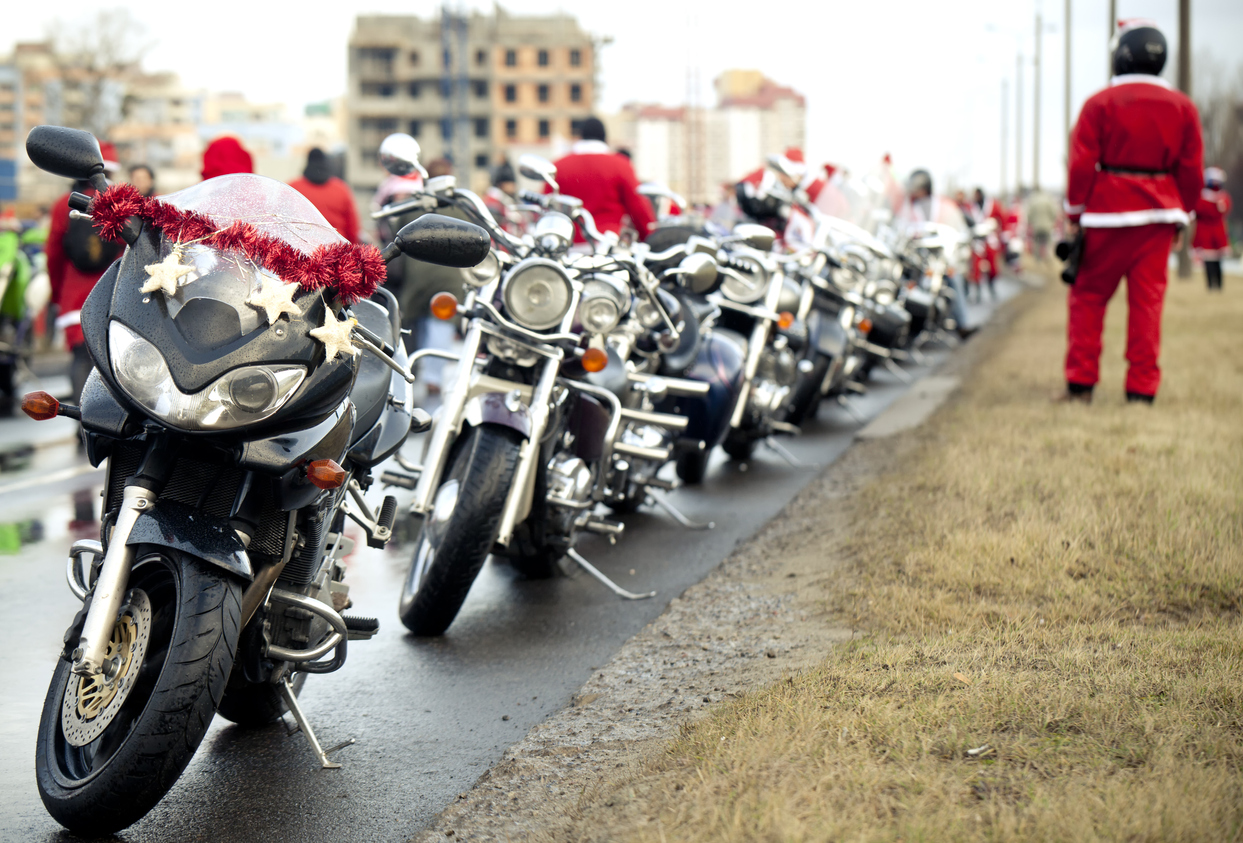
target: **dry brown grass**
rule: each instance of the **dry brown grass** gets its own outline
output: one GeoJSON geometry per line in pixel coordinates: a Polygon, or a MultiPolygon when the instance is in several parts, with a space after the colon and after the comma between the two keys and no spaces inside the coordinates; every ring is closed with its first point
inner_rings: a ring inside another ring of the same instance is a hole
{"type": "Polygon", "coordinates": [[[1108,325],[1102,383],[1092,407],[1053,405],[1064,345],[1064,294],[1059,284],[1038,293],[1006,337],[983,338],[989,352],[958,399],[918,432],[914,459],[870,487],[856,502],[849,575],[832,579],[824,599],[833,611],[869,632],[862,640],[829,653],[821,666],[727,705],[683,733],[644,787],[646,822],[611,834],[643,840],[980,840],[1243,840],[1243,282],[1228,278],[1224,295],[1208,297],[1201,283],[1171,284],[1165,323],[1164,384],[1156,407],[1126,406],[1122,398],[1123,301],[1115,300],[1108,325]]]}

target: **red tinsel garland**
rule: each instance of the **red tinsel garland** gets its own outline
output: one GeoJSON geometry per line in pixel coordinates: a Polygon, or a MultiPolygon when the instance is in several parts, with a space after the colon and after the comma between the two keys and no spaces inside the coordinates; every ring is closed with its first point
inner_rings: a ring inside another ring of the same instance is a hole
{"type": "Polygon", "coordinates": [[[280,239],[262,233],[241,220],[221,230],[208,216],[176,208],[152,197],[143,197],[133,185],[117,184],[95,197],[90,211],[101,237],[119,242],[122,230],[132,216],[137,216],[175,242],[201,242],[220,249],[240,252],[251,260],[304,290],[329,289],[345,306],[371,296],[386,277],[386,265],[376,247],[344,243],[318,247],[309,256],[280,239]]]}

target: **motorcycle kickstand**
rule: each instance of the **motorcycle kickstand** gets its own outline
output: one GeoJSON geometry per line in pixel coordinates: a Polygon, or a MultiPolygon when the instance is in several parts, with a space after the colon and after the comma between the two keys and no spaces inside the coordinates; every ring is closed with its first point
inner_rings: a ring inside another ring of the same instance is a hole
{"type": "Polygon", "coordinates": [[[647,494],[647,501],[661,508],[666,512],[679,524],[686,529],[697,530],[709,530],[715,528],[715,522],[711,521],[705,522],[697,522],[690,519],[663,496],[648,489],[647,494]]]}
{"type": "Polygon", "coordinates": [[[289,710],[293,715],[299,727],[288,734],[300,730],[306,738],[320,761],[323,769],[338,769],[343,765],[329,760],[328,755],[355,743],[355,739],[351,738],[325,750],[321,746],[310,724],[300,706],[289,682],[286,678],[279,685],[280,692],[289,710]]]}
{"type": "Polygon", "coordinates": [[[569,548],[566,554],[589,574],[602,583],[617,595],[628,600],[639,600],[651,598],[657,595],[656,591],[639,594],[625,590],[592,565],[580,554],[575,549],[569,548]]]}
{"type": "Polygon", "coordinates": [[[848,401],[846,395],[838,395],[837,400],[838,404],[851,416],[860,424],[866,424],[869,420],[860,414],[848,401]]]}
{"type": "Polygon", "coordinates": [[[784,460],[792,467],[804,469],[813,469],[817,467],[801,461],[772,436],[768,436],[762,442],[784,460]]]}
{"type": "Polygon", "coordinates": [[[904,370],[891,358],[885,358],[884,363],[885,367],[901,381],[908,385],[914,382],[914,378],[904,370]]]}

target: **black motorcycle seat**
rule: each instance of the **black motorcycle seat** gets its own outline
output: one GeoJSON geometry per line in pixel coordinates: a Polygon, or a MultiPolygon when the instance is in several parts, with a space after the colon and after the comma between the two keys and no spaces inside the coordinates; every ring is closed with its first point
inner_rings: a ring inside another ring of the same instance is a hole
{"type": "MultiPolygon", "coordinates": [[[[362,350],[357,377],[349,395],[356,409],[356,420],[351,439],[351,445],[369,431],[381,415],[389,393],[392,371],[378,356],[362,350]]],[[[351,309],[361,326],[381,337],[389,345],[396,346],[399,338],[394,337],[388,310],[369,299],[354,304],[351,309]]]]}

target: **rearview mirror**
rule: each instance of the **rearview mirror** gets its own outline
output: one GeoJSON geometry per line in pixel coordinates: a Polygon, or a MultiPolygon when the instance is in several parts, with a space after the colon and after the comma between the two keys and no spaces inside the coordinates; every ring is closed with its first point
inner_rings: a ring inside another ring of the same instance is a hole
{"type": "Polygon", "coordinates": [[[782,175],[796,179],[800,178],[801,174],[797,174],[792,171],[789,166],[789,161],[785,156],[773,154],[767,157],[766,162],[769,168],[782,175]]]}
{"type": "Polygon", "coordinates": [[[734,227],[733,235],[739,238],[748,246],[757,250],[766,252],[772,249],[775,238],[775,234],[772,229],[762,225],[751,223],[742,223],[734,227]]]}
{"type": "Polygon", "coordinates": [[[395,236],[394,245],[405,255],[414,259],[443,266],[459,268],[473,267],[481,263],[489,254],[491,247],[491,238],[483,228],[468,222],[437,214],[426,214],[403,227],[395,236]]]}
{"type": "Polygon", "coordinates": [[[704,294],[710,291],[716,283],[718,276],[718,266],[715,258],[710,255],[702,253],[693,253],[685,257],[679,265],[678,270],[681,284],[695,294],[704,294]]]}
{"type": "Polygon", "coordinates": [[[687,201],[681,196],[662,184],[654,182],[644,182],[639,185],[637,189],[638,193],[650,199],[659,198],[666,198],[681,211],[687,209],[687,201]]]}
{"type": "Polygon", "coordinates": [[[556,172],[556,166],[550,161],[540,156],[529,154],[525,154],[519,157],[519,170],[524,177],[543,182],[551,186],[555,192],[559,189],[555,180],[556,172]]]}
{"type": "Polygon", "coordinates": [[[408,176],[417,173],[426,178],[427,174],[419,162],[421,148],[418,142],[409,134],[397,133],[386,136],[379,149],[379,163],[388,172],[397,176],[408,176]]]}
{"type": "Polygon", "coordinates": [[[90,181],[95,189],[101,191],[108,187],[104,176],[104,164],[98,141],[90,132],[62,127],[41,125],[33,128],[26,139],[26,152],[32,163],[44,171],[69,179],[90,181]]]}

